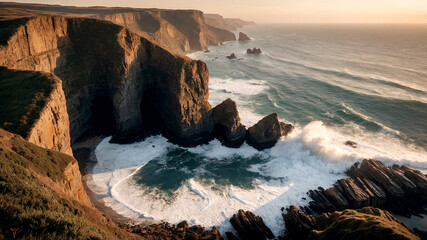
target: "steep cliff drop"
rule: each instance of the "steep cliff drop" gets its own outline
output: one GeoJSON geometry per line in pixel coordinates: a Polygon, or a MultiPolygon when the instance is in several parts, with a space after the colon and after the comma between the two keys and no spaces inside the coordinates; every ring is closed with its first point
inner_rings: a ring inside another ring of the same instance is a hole
{"type": "Polygon", "coordinates": [[[194,51],[206,50],[210,46],[216,46],[225,41],[235,41],[236,39],[234,34],[225,28],[209,25],[205,21],[204,15],[201,11],[195,10],[173,10],[153,9],[131,8],[82,7],[77,7],[53,5],[9,3],[0,3],[0,7],[8,11],[0,13],[0,19],[3,16],[7,18],[14,17],[24,17],[46,15],[46,14],[70,17],[80,17],[106,20],[127,28],[131,31],[157,44],[168,51],[179,54],[185,54],[194,51]]]}
{"type": "Polygon", "coordinates": [[[70,126],[71,144],[86,134],[93,134],[96,118],[93,113],[99,111],[112,116],[111,120],[114,126],[112,133],[117,141],[126,141],[140,137],[145,130],[144,122],[153,116],[159,117],[159,130],[174,141],[183,145],[194,145],[205,141],[213,129],[213,121],[210,113],[211,107],[208,102],[208,69],[203,62],[175,55],[120,26],[100,20],[51,16],[40,16],[25,19],[7,20],[4,26],[16,26],[0,47],[0,65],[12,69],[51,72],[62,80],[70,126]],[[104,107],[110,111],[98,110],[96,106],[103,106],[96,103],[99,99],[104,99],[104,107]],[[146,108],[152,112],[140,112],[146,108]]]}

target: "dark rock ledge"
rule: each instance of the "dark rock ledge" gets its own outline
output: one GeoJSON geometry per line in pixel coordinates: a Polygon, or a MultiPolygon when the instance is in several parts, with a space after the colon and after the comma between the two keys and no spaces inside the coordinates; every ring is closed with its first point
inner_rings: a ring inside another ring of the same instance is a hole
{"type": "Polygon", "coordinates": [[[333,187],[326,189],[321,188],[309,191],[308,195],[313,199],[308,206],[302,208],[303,211],[309,214],[319,214],[327,212],[339,211],[350,208],[355,209],[370,206],[377,207],[404,216],[418,215],[427,212],[424,208],[427,204],[427,177],[419,171],[410,168],[405,166],[398,166],[386,167],[381,162],[370,159],[366,159],[361,163],[356,163],[347,172],[350,178],[338,180],[333,187]]]}

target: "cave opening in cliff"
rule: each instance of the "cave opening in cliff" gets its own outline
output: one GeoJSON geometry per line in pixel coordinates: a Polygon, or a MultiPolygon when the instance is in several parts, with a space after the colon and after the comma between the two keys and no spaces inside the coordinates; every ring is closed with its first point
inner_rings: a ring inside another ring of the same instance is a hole
{"type": "Polygon", "coordinates": [[[140,104],[140,108],[141,116],[143,124],[143,135],[147,136],[161,133],[161,130],[163,125],[163,121],[158,110],[155,103],[156,103],[155,95],[156,91],[152,89],[147,89],[144,93],[141,100],[140,104]]]}
{"type": "Polygon", "coordinates": [[[113,105],[111,100],[106,96],[97,96],[93,99],[91,107],[92,115],[92,121],[93,127],[95,134],[110,135],[112,134],[114,129],[113,112],[113,105]]]}

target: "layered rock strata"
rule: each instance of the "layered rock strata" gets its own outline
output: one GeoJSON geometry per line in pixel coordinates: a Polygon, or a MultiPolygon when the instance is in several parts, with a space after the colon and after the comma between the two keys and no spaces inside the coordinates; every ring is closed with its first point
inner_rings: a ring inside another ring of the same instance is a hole
{"type": "Polygon", "coordinates": [[[321,188],[309,191],[309,196],[313,199],[308,206],[301,208],[307,213],[313,213],[318,214],[351,208],[354,209],[370,206],[381,208],[403,216],[417,215],[426,212],[424,208],[427,204],[427,177],[419,171],[403,166],[398,166],[386,167],[381,162],[370,159],[366,159],[360,164],[356,163],[347,173],[351,178],[339,180],[332,188],[326,189],[321,188]]]}
{"type": "MultiPolygon", "coordinates": [[[[275,237],[271,231],[264,223],[262,218],[249,211],[244,211],[240,209],[237,214],[234,214],[230,221],[230,222],[239,235],[241,239],[263,240],[267,239],[271,239],[275,237]]],[[[228,233],[229,236],[234,236],[230,233],[228,233]]]]}

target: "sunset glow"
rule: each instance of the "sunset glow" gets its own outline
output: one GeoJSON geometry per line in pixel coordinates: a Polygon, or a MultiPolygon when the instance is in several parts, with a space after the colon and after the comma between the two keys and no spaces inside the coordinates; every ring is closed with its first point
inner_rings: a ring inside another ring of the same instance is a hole
{"type": "MultiPolygon", "coordinates": [[[[208,13],[218,13],[228,17],[238,17],[253,20],[257,22],[314,22],[322,23],[326,22],[337,23],[343,22],[346,23],[427,23],[427,1],[423,0],[349,0],[345,1],[339,0],[325,0],[321,1],[315,0],[239,0],[232,1],[224,0],[219,0],[214,2],[190,0],[173,1],[171,0],[147,0],[143,1],[137,0],[129,0],[124,3],[116,0],[95,0],[90,2],[81,0],[63,0],[60,4],[75,6],[98,6],[121,7],[157,8],[180,9],[198,9],[208,13]]],[[[52,4],[57,3],[53,0],[42,0],[26,1],[18,0],[17,2],[52,4]]]]}

